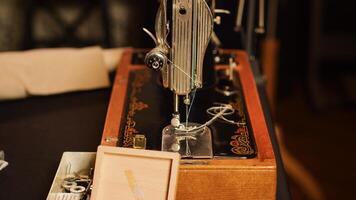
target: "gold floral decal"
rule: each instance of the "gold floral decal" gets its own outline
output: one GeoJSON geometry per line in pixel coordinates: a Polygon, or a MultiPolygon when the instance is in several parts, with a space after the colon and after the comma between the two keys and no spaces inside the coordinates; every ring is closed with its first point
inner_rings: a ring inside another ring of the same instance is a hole
{"type": "Polygon", "coordinates": [[[239,121],[242,124],[238,126],[236,131],[234,133],[236,134],[231,137],[230,145],[232,146],[231,150],[234,154],[243,155],[251,155],[255,153],[254,149],[251,147],[248,128],[246,124],[247,122],[243,106],[242,101],[239,97],[237,101],[238,102],[230,103],[233,107],[238,113],[241,118],[239,121]]]}
{"type": "Polygon", "coordinates": [[[139,132],[135,127],[136,123],[134,119],[134,117],[137,111],[140,111],[149,107],[148,105],[143,102],[138,100],[137,96],[141,91],[143,86],[150,78],[150,73],[146,70],[144,70],[139,72],[135,72],[135,76],[134,80],[131,85],[132,89],[130,96],[129,109],[126,119],[126,123],[125,127],[124,136],[123,147],[131,147],[133,143],[133,138],[134,134],[138,134],[139,132]]]}
{"type": "Polygon", "coordinates": [[[233,148],[231,150],[233,153],[241,155],[241,154],[246,155],[250,155],[254,153],[254,151],[252,147],[250,145],[248,130],[246,126],[242,127],[240,127],[234,132],[237,134],[231,137],[232,141],[231,140],[230,144],[233,148]]]}

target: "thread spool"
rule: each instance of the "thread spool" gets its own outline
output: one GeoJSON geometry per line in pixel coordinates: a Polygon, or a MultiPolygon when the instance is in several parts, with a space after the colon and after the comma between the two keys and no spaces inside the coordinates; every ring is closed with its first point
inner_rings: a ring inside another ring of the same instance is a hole
{"type": "Polygon", "coordinates": [[[64,181],[61,186],[63,187],[66,192],[70,192],[70,189],[73,187],[77,186],[77,183],[76,182],[64,181]]]}
{"type": "Polygon", "coordinates": [[[77,194],[83,194],[85,192],[86,188],[83,186],[76,186],[78,185],[71,187],[70,189],[70,193],[77,194]]]}

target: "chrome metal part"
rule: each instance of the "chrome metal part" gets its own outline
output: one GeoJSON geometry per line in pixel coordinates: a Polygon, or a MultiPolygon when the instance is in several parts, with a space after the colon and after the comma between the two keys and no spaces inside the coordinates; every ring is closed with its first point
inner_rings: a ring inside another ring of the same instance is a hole
{"type": "Polygon", "coordinates": [[[265,0],[259,0],[259,13],[258,26],[255,30],[256,33],[261,34],[265,33],[265,0]]]}
{"type": "Polygon", "coordinates": [[[217,14],[230,14],[232,13],[228,10],[224,9],[216,9],[213,11],[217,14]]]}
{"type": "Polygon", "coordinates": [[[167,19],[167,0],[160,0],[160,6],[156,15],[155,28],[155,33],[156,37],[148,30],[144,28],[143,30],[155,41],[156,47],[146,54],[145,60],[145,64],[150,68],[156,70],[160,70],[162,74],[163,86],[168,88],[168,75],[169,77],[168,70],[168,62],[169,46],[167,42],[167,37],[169,30],[169,25],[167,19]]]}
{"type": "Polygon", "coordinates": [[[192,89],[202,87],[202,75],[203,63],[206,49],[210,40],[213,29],[214,20],[210,9],[205,0],[173,0],[172,33],[172,40],[171,59],[173,64],[170,68],[169,87],[175,93],[179,95],[185,95],[191,92],[192,89]]]}
{"type": "Polygon", "coordinates": [[[168,59],[165,52],[160,47],[156,47],[148,53],[146,54],[145,61],[146,66],[154,70],[162,70],[162,69],[167,67],[168,59]]]}
{"type": "MultiPolygon", "coordinates": [[[[204,125],[188,122],[190,109],[189,106],[193,105],[194,95],[191,101],[189,94],[194,90],[203,86],[203,65],[206,50],[213,33],[214,18],[212,13],[229,13],[227,10],[215,9],[215,0],[212,1],[211,9],[205,0],[172,0],[172,22],[168,25],[167,16],[167,0],[160,0],[160,6],[156,16],[155,35],[154,35],[146,29],[143,30],[155,41],[156,47],[149,52],[145,58],[146,65],[152,69],[161,71],[164,87],[169,88],[173,93],[173,113],[170,125],[163,129],[162,136],[162,150],[178,152],[184,157],[195,158],[209,158],[213,157],[212,148],[211,130],[207,127],[210,123],[202,124],[204,125]],[[183,102],[186,107],[186,111],[187,115],[185,124],[180,123],[179,102],[180,96],[185,96],[183,102]],[[170,46],[166,40],[169,33],[169,25],[171,25],[171,35],[170,46]]],[[[218,16],[214,19],[218,24],[221,18],[218,16]]]]}
{"type": "Polygon", "coordinates": [[[173,102],[174,100],[174,113],[178,113],[179,111],[179,97],[176,93],[174,96],[173,102]]]}
{"type": "Polygon", "coordinates": [[[211,130],[207,127],[203,128],[198,131],[185,131],[191,128],[200,126],[200,124],[194,123],[189,123],[187,129],[183,128],[184,129],[178,129],[170,125],[164,128],[162,132],[162,151],[176,152],[180,153],[182,158],[213,158],[212,143],[211,130]]]}
{"type": "Polygon", "coordinates": [[[242,22],[244,11],[245,4],[245,0],[239,0],[238,8],[237,9],[237,13],[235,25],[235,31],[240,32],[242,28],[242,22]]]}
{"type": "Polygon", "coordinates": [[[167,40],[168,31],[167,14],[167,0],[160,0],[160,6],[159,8],[156,16],[155,29],[157,41],[159,45],[167,45],[168,47],[167,40]]]}

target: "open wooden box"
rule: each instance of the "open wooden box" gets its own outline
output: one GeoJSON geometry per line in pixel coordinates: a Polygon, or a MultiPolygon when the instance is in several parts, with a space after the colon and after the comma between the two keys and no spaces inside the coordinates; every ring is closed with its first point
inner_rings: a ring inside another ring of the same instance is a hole
{"type": "MultiPolygon", "coordinates": [[[[275,199],[276,189],[276,166],[274,154],[271,143],[256,85],[249,61],[248,56],[245,52],[237,50],[230,51],[228,52],[236,54],[236,60],[238,64],[235,70],[239,74],[244,98],[252,129],[257,151],[257,155],[253,158],[245,159],[235,159],[222,157],[210,159],[182,159],[179,170],[176,199],[181,200],[196,200],[219,199],[223,200],[250,199],[275,199]]],[[[134,49],[128,49],[123,55],[119,65],[114,83],[102,138],[101,144],[107,146],[117,146],[120,135],[120,121],[122,120],[125,107],[125,97],[127,94],[127,87],[129,83],[129,73],[133,70],[141,70],[146,68],[142,65],[132,64],[132,58],[134,49]]],[[[228,66],[219,65],[214,68],[223,68],[228,66]]]]}
{"type": "Polygon", "coordinates": [[[89,173],[90,168],[94,168],[95,161],[96,157],[96,152],[64,152],[61,159],[60,163],[53,181],[48,195],[46,200],[80,200],[81,196],[77,194],[63,192],[62,184],[64,180],[68,175],[80,172],[85,172],[89,173]]]}

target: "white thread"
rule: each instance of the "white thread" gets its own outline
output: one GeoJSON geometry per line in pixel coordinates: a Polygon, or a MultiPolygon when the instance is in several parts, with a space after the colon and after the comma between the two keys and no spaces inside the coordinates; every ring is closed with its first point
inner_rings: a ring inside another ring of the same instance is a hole
{"type": "Polygon", "coordinates": [[[229,110],[233,110],[233,109],[231,105],[226,104],[222,107],[221,108],[220,112],[213,116],[210,120],[203,124],[197,127],[190,128],[190,129],[186,127],[186,131],[189,132],[198,131],[208,126],[214,122],[215,120],[224,115],[225,112],[229,110]]]}
{"type": "MultiPolygon", "coordinates": [[[[230,112],[226,112],[224,113],[220,116],[219,117],[220,119],[228,123],[238,125],[236,126],[241,126],[246,124],[247,123],[240,122],[236,122],[232,120],[230,120],[224,117],[225,116],[231,115],[235,113],[235,109],[231,108],[232,109],[226,110],[230,112]]],[[[211,107],[206,110],[207,113],[213,116],[217,115],[217,113],[219,113],[224,106],[229,105],[227,104],[218,103],[216,104],[220,106],[215,106],[211,107]]]]}
{"type": "Polygon", "coordinates": [[[195,80],[190,76],[183,70],[177,65],[172,62],[174,61],[172,61],[168,59],[168,60],[172,65],[183,73],[189,78],[193,81],[195,80]]]}
{"type": "Polygon", "coordinates": [[[185,131],[188,133],[194,134],[204,129],[211,124],[216,120],[220,118],[221,119],[226,122],[237,125],[238,126],[245,125],[245,123],[235,122],[236,121],[226,119],[224,116],[230,115],[234,113],[235,111],[230,104],[219,104],[219,106],[214,106],[207,109],[207,113],[214,116],[210,119],[210,120],[203,124],[197,127],[187,128],[189,127],[180,126],[180,128],[178,128],[178,130],[185,131]]]}

